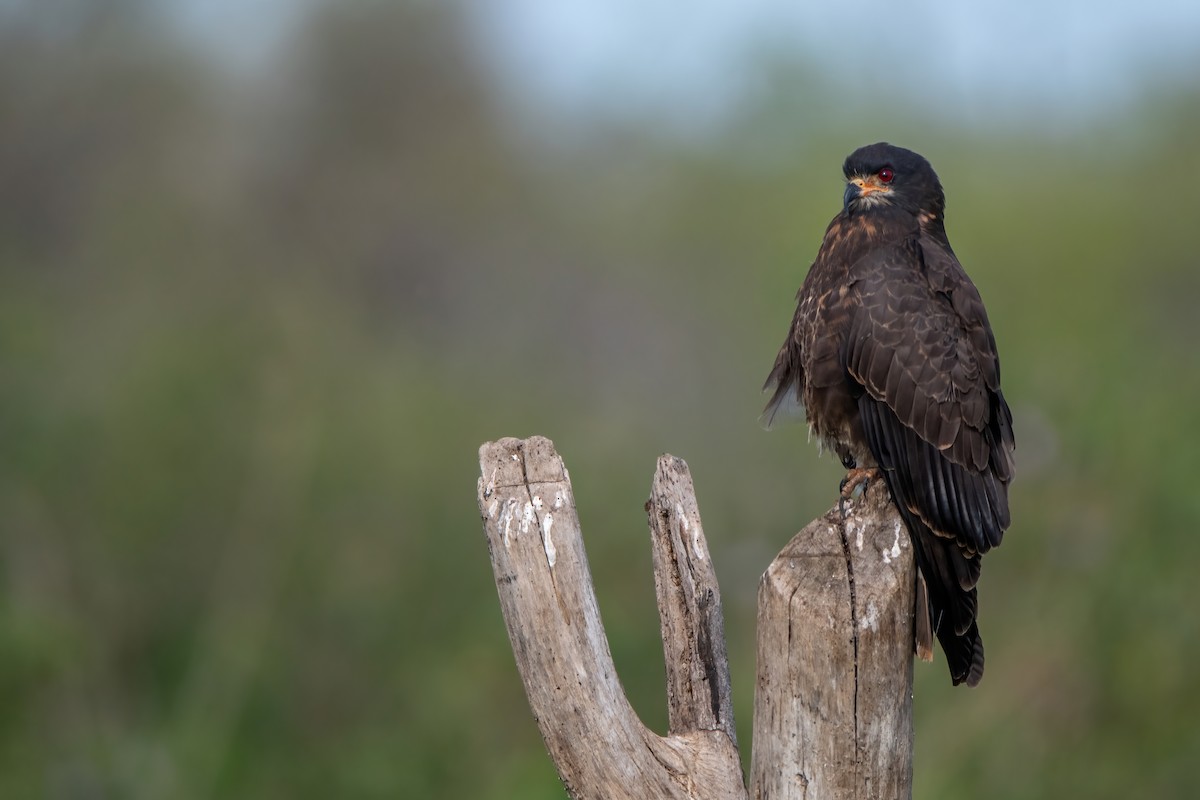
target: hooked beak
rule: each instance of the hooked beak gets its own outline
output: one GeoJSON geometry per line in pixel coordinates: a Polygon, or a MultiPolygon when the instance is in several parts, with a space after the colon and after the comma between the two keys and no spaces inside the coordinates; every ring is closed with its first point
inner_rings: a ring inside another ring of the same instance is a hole
{"type": "Polygon", "coordinates": [[[860,186],[852,182],[848,182],[844,194],[844,210],[849,211],[850,205],[861,196],[860,186]]]}
{"type": "Polygon", "coordinates": [[[856,201],[876,193],[890,193],[890,188],[881,184],[873,176],[868,178],[856,177],[849,179],[844,194],[844,209],[849,213],[851,204],[856,201]]]}

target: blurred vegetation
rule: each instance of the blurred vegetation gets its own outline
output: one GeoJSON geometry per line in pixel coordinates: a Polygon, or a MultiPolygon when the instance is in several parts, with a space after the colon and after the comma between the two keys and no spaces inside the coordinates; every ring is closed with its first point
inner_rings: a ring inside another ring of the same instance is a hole
{"type": "Polygon", "coordinates": [[[542,132],[493,89],[454,4],[316,4],[284,50],[251,77],[223,69],[212,54],[180,44],[143,3],[26,3],[5,11],[0,37],[0,651],[0,797],[399,797],[552,798],[564,796],[526,706],[500,616],[474,500],[478,444],[505,435],[550,435],[571,469],[603,612],[623,682],[648,725],[665,728],[661,656],[642,509],[656,454],[668,450],[690,461],[725,594],[739,723],[748,744],[753,686],[754,596],[758,575],[791,533],[831,504],[840,470],[807,443],[801,425],[761,431],[759,387],[792,313],[793,295],[839,198],[839,162],[853,146],[886,137],[929,155],[948,189],[951,239],[988,302],[1019,427],[1013,529],[985,572],[981,601],[990,670],[978,691],[951,690],[943,665],[917,668],[916,796],[927,798],[1189,797],[1200,758],[1200,616],[1191,597],[1199,561],[1200,269],[1195,254],[1198,94],[1149,95],[1137,112],[1065,133],[930,126],[904,107],[858,104],[842,113],[809,75],[782,68],[724,136],[684,146],[629,125],[542,132]]]}

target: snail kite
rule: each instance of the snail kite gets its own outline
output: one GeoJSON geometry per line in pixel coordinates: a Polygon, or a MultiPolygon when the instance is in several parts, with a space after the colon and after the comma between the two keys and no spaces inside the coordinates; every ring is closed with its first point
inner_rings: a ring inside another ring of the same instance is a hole
{"type": "Polygon", "coordinates": [[[844,206],[828,226],[819,251],[797,295],[798,307],[766,385],[775,390],[766,410],[769,416],[793,399],[803,402],[810,430],[838,454],[849,473],[842,490],[880,472],[911,535],[917,564],[916,653],[930,661],[935,633],[945,652],[954,684],[976,685],[983,675],[984,651],[976,620],[981,556],[999,543],[1010,521],[1007,493],[1014,471],[1012,417],[1001,391],[997,348],[980,295],[953,253],[944,226],[944,193],[929,161],[907,149],[880,143],[859,148],[846,159],[844,206]]]}

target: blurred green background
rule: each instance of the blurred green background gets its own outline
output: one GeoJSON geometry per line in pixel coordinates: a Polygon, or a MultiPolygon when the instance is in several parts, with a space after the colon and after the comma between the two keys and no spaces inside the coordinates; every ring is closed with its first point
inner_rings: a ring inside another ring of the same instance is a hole
{"type": "MultiPolygon", "coordinates": [[[[636,86],[608,83],[550,108],[500,73],[487,31],[506,22],[504,7],[470,2],[266,2],[262,13],[282,20],[241,31],[177,13],[168,2],[27,2],[0,5],[0,796],[7,798],[563,798],[526,703],[504,632],[475,501],[478,445],[504,435],[549,435],[570,467],[601,606],[621,679],[647,725],[665,730],[662,665],[643,508],[656,455],[667,450],[690,462],[724,594],[739,727],[747,755],[754,679],[754,608],[757,577],[792,533],[832,504],[841,470],[794,425],[762,431],[760,387],[791,317],[794,293],[840,200],[840,160],[857,145],[886,138],[929,156],[948,190],[950,238],[989,305],[1019,438],[1012,529],[985,569],[980,596],[989,672],[978,690],[952,690],[943,663],[916,668],[916,796],[924,798],[1193,797],[1200,752],[1200,618],[1194,592],[1199,581],[1200,265],[1197,260],[1200,73],[1133,70],[1089,107],[997,95],[967,75],[956,92],[888,71],[914,44],[904,29],[840,56],[766,45],[748,57],[752,88],[730,103],[664,119],[644,93],[633,110],[617,101],[636,86]],[[852,82],[833,79],[856,60],[852,82]]],[[[861,37],[873,29],[860,20],[827,35],[861,37]]]]}

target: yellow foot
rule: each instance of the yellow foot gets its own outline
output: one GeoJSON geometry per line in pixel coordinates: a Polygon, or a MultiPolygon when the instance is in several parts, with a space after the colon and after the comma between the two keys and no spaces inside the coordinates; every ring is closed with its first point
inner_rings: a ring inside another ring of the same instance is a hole
{"type": "Polygon", "coordinates": [[[842,499],[846,500],[853,496],[856,490],[861,486],[865,492],[868,483],[880,477],[880,472],[878,468],[853,468],[848,471],[846,476],[840,483],[840,494],[842,499]]]}

